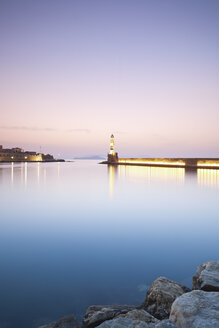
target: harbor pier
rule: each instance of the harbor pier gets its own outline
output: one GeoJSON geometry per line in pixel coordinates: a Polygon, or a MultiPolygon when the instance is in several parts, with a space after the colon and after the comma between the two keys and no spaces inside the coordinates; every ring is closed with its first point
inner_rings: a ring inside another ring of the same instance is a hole
{"type": "Polygon", "coordinates": [[[192,168],[202,168],[219,169],[219,158],[119,158],[118,153],[114,151],[114,135],[111,135],[110,144],[110,151],[107,157],[107,161],[102,162],[103,164],[116,165],[125,165],[146,166],[169,167],[192,168]]]}

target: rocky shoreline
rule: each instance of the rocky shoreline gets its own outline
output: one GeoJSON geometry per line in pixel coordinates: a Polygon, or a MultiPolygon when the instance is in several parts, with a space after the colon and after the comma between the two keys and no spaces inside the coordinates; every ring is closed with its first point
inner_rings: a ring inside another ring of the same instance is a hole
{"type": "Polygon", "coordinates": [[[80,326],[74,315],[66,316],[55,322],[38,327],[41,328],[100,328],[191,328],[219,328],[219,261],[208,261],[198,267],[193,279],[193,285],[192,290],[178,283],[163,277],[157,278],[151,285],[141,306],[119,305],[93,305],[88,308],[83,318],[82,325],[80,326]]]}

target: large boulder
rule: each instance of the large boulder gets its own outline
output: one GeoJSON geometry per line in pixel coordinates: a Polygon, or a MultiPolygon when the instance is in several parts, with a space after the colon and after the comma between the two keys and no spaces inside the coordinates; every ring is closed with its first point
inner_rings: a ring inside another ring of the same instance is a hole
{"type": "Polygon", "coordinates": [[[60,319],[57,321],[50,323],[46,325],[41,326],[38,328],[80,328],[80,326],[75,317],[76,316],[70,315],[69,316],[65,316],[60,319]]]}
{"type": "Polygon", "coordinates": [[[96,306],[92,306],[88,307],[82,322],[82,327],[85,328],[92,328],[96,327],[106,320],[110,320],[121,314],[125,314],[130,311],[135,309],[136,307],[137,306],[121,305],[114,305],[100,306],[94,305],[96,306]]]}
{"type": "Polygon", "coordinates": [[[155,325],[155,328],[178,328],[177,325],[168,319],[166,319],[159,322],[159,323],[155,325]]]}
{"type": "Polygon", "coordinates": [[[147,293],[146,298],[141,307],[158,319],[162,320],[168,318],[171,310],[171,306],[175,299],[185,293],[190,291],[190,289],[180,284],[170,280],[164,277],[160,277],[154,281],[150,287],[149,291],[147,293]]]}
{"type": "Polygon", "coordinates": [[[207,292],[199,290],[196,290],[185,294],[176,299],[172,306],[171,310],[170,319],[177,324],[179,328],[219,328],[219,292],[207,292]]]}
{"type": "Polygon", "coordinates": [[[169,320],[165,320],[161,321],[155,318],[145,311],[143,310],[133,310],[124,315],[121,315],[117,317],[112,320],[106,321],[97,327],[98,328],[126,328],[124,327],[131,328],[178,328],[175,323],[174,323],[169,320]]]}
{"type": "Polygon", "coordinates": [[[138,320],[133,320],[129,318],[124,318],[120,317],[115,319],[103,322],[102,324],[97,327],[99,328],[154,328],[154,324],[153,327],[150,326],[145,322],[138,320]]]}
{"type": "Polygon", "coordinates": [[[198,267],[196,272],[193,278],[193,289],[198,289],[206,291],[219,291],[219,261],[208,261],[198,267]]]}
{"type": "Polygon", "coordinates": [[[118,317],[128,318],[133,320],[136,321],[141,321],[148,324],[148,327],[153,328],[154,328],[155,324],[160,322],[159,321],[159,320],[154,317],[150,314],[144,310],[142,309],[136,309],[131,311],[130,311],[125,314],[119,315],[118,317]]]}

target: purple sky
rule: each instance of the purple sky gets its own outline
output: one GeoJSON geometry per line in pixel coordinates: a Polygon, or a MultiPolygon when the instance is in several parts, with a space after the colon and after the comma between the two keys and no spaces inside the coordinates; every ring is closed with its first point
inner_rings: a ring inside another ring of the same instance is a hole
{"type": "Polygon", "coordinates": [[[96,154],[105,155],[108,150],[110,133],[114,133],[118,152],[122,156],[219,156],[219,0],[213,0],[77,0],[0,0],[0,9],[0,144],[7,146],[20,146],[38,151],[41,145],[43,151],[67,157],[96,154]]]}

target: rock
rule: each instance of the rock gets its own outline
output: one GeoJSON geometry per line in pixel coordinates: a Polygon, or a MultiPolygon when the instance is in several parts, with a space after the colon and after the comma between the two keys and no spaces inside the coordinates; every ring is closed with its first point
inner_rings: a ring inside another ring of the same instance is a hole
{"type": "Polygon", "coordinates": [[[181,328],[219,328],[219,292],[207,292],[199,290],[196,290],[185,294],[176,299],[172,306],[171,310],[170,319],[174,322],[181,328]]]}
{"type": "Polygon", "coordinates": [[[191,290],[180,284],[170,280],[164,277],[160,277],[154,281],[150,287],[149,291],[147,293],[146,298],[144,302],[141,307],[158,319],[162,320],[168,318],[171,310],[171,306],[175,299],[180,296],[186,292],[191,290]]]}
{"type": "Polygon", "coordinates": [[[58,320],[58,321],[50,323],[46,325],[41,326],[38,328],[80,328],[80,326],[75,317],[76,316],[70,315],[69,316],[65,316],[58,320]]]}
{"type": "Polygon", "coordinates": [[[110,320],[117,316],[121,314],[124,314],[136,308],[136,306],[122,305],[109,305],[105,306],[92,306],[88,307],[82,322],[82,327],[85,328],[92,328],[96,327],[106,320],[110,320]]]}
{"type": "Polygon", "coordinates": [[[103,322],[102,324],[97,327],[100,328],[154,328],[154,324],[151,326],[145,322],[138,320],[133,320],[129,318],[124,318],[120,317],[115,319],[103,322]]]}
{"type": "Polygon", "coordinates": [[[178,328],[177,325],[168,319],[166,319],[159,322],[159,323],[155,325],[155,328],[178,328]]]}
{"type": "Polygon", "coordinates": [[[149,328],[154,328],[155,324],[160,322],[159,321],[159,320],[154,317],[150,314],[144,310],[143,309],[139,310],[140,309],[136,309],[131,311],[130,311],[125,314],[120,315],[117,317],[115,318],[121,317],[131,319],[137,321],[141,321],[147,323],[149,328]]]}
{"type": "Polygon", "coordinates": [[[206,291],[219,291],[219,261],[209,261],[199,266],[193,278],[193,289],[195,290],[200,289],[206,291]]]}

